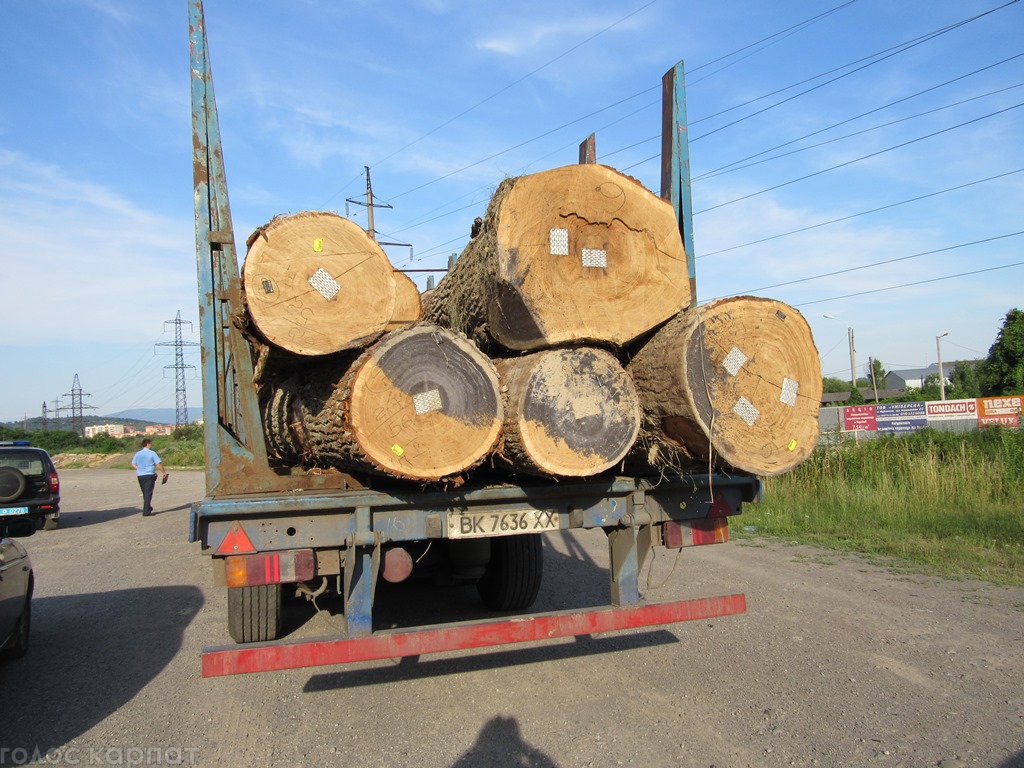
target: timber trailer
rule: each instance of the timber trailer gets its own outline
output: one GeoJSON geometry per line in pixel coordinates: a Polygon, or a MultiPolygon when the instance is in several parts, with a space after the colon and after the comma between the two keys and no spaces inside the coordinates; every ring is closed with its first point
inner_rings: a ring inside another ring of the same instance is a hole
{"type": "MultiPolygon", "coordinates": [[[[227,587],[228,627],[237,644],[204,648],[201,669],[204,677],[349,663],[638,628],[743,613],[747,608],[743,593],[656,603],[641,599],[640,572],[653,547],[677,548],[728,541],[728,517],[761,496],[757,477],[710,475],[593,477],[569,481],[474,486],[471,482],[456,490],[373,488],[342,472],[311,473],[299,468],[274,466],[268,457],[254,379],[253,351],[235,321],[242,308],[241,288],[201,0],[190,0],[191,86],[196,237],[203,392],[206,497],[192,505],[189,538],[213,559],[215,584],[227,587]],[[412,553],[428,552],[455,571],[463,559],[488,587],[479,589],[487,607],[514,613],[503,618],[391,629],[374,627],[373,608],[377,579],[398,580],[408,575],[412,553]],[[541,542],[544,532],[597,528],[606,532],[609,553],[610,599],[605,607],[525,614],[536,596],[542,568],[541,542]],[[279,639],[284,587],[314,598],[331,586],[343,602],[344,630],[340,635],[298,640],[279,639]]],[[[685,246],[691,285],[695,284],[683,62],[663,77],[662,197],[673,203],[685,246]]],[[[581,145],[580,162],[593,161],[593,141],[581,145]]]]}

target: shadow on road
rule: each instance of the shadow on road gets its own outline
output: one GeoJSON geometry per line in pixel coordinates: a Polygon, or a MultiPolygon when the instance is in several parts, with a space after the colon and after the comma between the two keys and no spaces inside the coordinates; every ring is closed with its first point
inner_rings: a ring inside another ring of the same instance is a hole
{"type": "Polygon", "coordinates": [[[30,649],[25,658],[0,665],[0,689],[3,693],[3,745],[10,748],[38,749],[42,752],[68,743],[126,704],[164,669],[182,647],[183,634],[204,603],[202,592],[194,586],[166,586],[87,594],[36,598],[33,603],[30,649]]]}
{"type": "Polygon", "coordinates": [[[578,636],[573,640],[532,647],[514,646],[507,650],[485,653],[470,651],[471,656],[436,658],[424,662],[418,657],[404,657],[392,665],[348,671],[341,671],[315,675],[308,680],[302,691],[310,693],[348,689],[472,672],[581,658],[657,646],[679,644],[679,639],[666,629],[654,629],[649,631],[633,630],[628,634],[595,638],[587,635],[578,636]]]}
{"type": "Polygon", "coordinates": [[[556,767],[557,763],[548,755],[542,751],[531,746],[523,739],[518,722],[514,717],[497,716],[488,721],[481,730],[474,745],[453,764],[451,768],[472,768],[476,766],[494,766],[498,765],[521,766],[529,766],[539,768],[556,767]]]}
{"type": "Polygon", "coordinates": [[[61,512],[59,526],[65,529],[105,523],[135,515],[141,515],[141,507],[122,507],[113,509],[69,512],[61,512]]]}

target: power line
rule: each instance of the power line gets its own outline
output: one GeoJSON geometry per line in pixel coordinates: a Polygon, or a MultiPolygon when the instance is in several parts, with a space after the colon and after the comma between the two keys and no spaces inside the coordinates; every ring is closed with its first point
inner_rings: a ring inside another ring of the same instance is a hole
{"type": "Polygon", "coordinates": [[[937,249],[871,263],[806,277],[743,291],[736,295],[755,294],[761,291],[807,282],[826,277],[830,277],[884,265],[949,251],[980,244],[1022,235],[1024,230],[937,249]]]}
{"type": "MultiPolygon", "coordinates": [[[[749,163],[745,164],[737,164],[745,161],[738,161],[722,168],[711,171],[694,178],[694,182],[700,181],[762,164],[868,133],[939,112],[993,95],[1024,86],[1023,82],[992,91],[918,113],[866,128],[850,133],[749,163]]],[[[767,150],[758,154],[765,154],[781,147],[776,147],[771,150],[767,150]]],[[[790,144],[795,142],[786,142],[790,144]]]]}
{"type": "Polygon", "coordinates": [[[990,65],[981,68],[909,95],[862,113],[775,146],[695,177],[694,181],[707,177],[732,166],[787,146],[880,111],[954,83],[958,81],[1024,56],[1023,52],[990,65]]]}
{"type": "MultiPolygon", "coordinates": [[[[476,109],[551,65],[595,39],[601,35],[626,21],[657,2],[657,0],[650,1],[613,23],[568,49],[531,71],[471,106],[461,112],[378,161],[374,167],[378,166],[476,109]]],[[[336,197],[340,190],[330,197],[327,202],[336,197]]]]}
{"type": "Polygon", "coordinates": [[[854,293],[801,303],[795,306],[804,306],[855,297],[920,285],[979,274],[1020,266],[1024,265],[1024,261],[951,275],[919,281],[854,293]]]}
{"type": "Polygon", "coordinates": [[[700,255],[695,258],[703,258],[743,248],[795,234],[869,214],[878,212],[972,186],[1014,174],[1024,172],[1024,167],[1015,170],[930,193],[868,210],[803,227],[783,233],[767,237],[700,255]]]}
{"type": "Polygon", "coordinates": [[[1024,101],[1011,106],[917,138],[823,169],[789,181],[785,182],[697,211],[692,215],[696,215],[730,205],[734,203],[808,179],[889,152],[980,121],[1015,109],[1024,106],[1024,101]]]}
{"type": "MultiPolygon", "coordinates": [[[[398,194],[389,199],[394,200],[470,169],[476,166],[576,124],[644,95],[662,89],[660,84],[642,90],[583,116],[570,121],[510,147],[456,170],[398,194]]],[[[849,4],[845,3],[824,13],[813,17],[799,24],[808,25],[849,4]]],[[[731,56],[746,49],[748,45],[714,61],[731,56]]],[[[792,28],[788,29],[765,38],[761,42],[782,34],[792,28]]],[[[701,65],[692,69],[691,72],[695,71],[707,65],[701,65]]]]}

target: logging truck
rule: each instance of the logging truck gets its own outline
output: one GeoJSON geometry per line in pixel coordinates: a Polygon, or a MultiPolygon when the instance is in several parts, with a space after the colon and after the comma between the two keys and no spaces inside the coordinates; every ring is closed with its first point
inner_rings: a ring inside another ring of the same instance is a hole
{"type": "Polygon", "coordinates": [[[335,213],[311,212],[276,218],[247,238],[244,264],[239,271],[201,0],[190,0],[190,25],[195,204],[206,462],[206,496],[191,507],[190,536],[213,561],[216,584],[225,589],[230,643],[203,650],[203,676],[345,663],[643,627],[745,612],[744,594],[652,603],[641,596],[640,573],[654,547],[680,548],[727,542],[729,518],[760,496],[759,476],[783,473],[807,456],[817,437],[818,360],[807,324],[796,310],[769,299],[738,297],[696,308],[682,62],[664,76],[662,190],[658,197],[630,178],[593,162],[593,147],[581,147],[580,164],[502,182],[463,253],[427,297],[391,265],[370,234],[335,213]],[[544,539],[554,532],[600,528],[608,539],[609,601],[604,607],[530,614],[543,577],[544,539]],[[421,577],[474,584],[486,608],[507,615],[491,620],[389,629],[374,624],[375,585],[421,577]],[[287,594],[316,598],[329,589],[343,605],[344,631],[335,636],[298,640],[282,638],[282,602],[287,594]]]}

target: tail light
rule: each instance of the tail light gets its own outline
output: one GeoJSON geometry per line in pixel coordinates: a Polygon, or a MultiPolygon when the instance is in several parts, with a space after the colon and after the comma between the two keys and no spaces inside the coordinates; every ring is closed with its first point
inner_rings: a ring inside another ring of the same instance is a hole
{"type": "Polygon", "coordinates": [[[225,559],[227,587],[253,586],[280,583],[291,583],[311,580],[315,574],[315,558],[312,550],[307,549],[248,555],[229,556],[225,559]]]}
{"type": "Polygon", "coordinates": [[[58,494],[60,486],[58,474],[55,472],[51,472],[49,476],[49,481],[50,493],[54,495],[58,494]]]}

